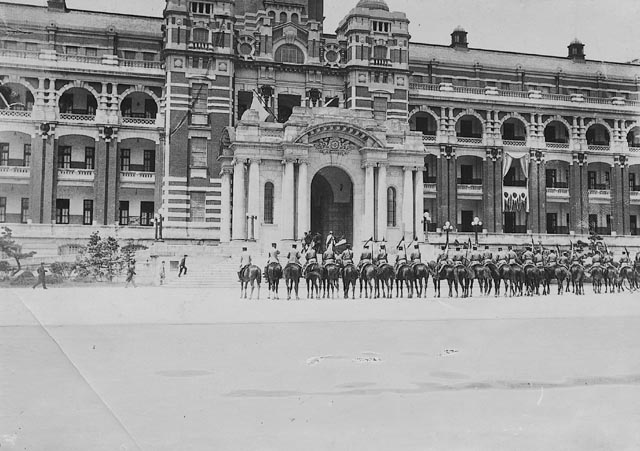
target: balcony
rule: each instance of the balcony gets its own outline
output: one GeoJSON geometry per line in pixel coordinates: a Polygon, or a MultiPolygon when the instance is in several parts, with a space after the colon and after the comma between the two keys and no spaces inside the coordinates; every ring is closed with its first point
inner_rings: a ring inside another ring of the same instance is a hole
{"type": "Polygon", "coordinates": [[[424,192],[427,193],[436,193],[437,190],[436,183],[424,183],[424,192]]]}
{"type": "Polygon", "coordinates": [[[546,191],[547,199],[551,200],[554,199],[568,200],[570,197],[569,189],[567,188],[551,187],[553,188],[546,188],[546,191]]]}
{"type": "Polygon", "coordinates": [[[20,110],[0,109],[0,117],[7,118],[30,118],[32,114],[32,111],[20,110]]]}
{"type": "Polygon", "coordinates": [[[437,142],[436,141],[436,135],[431,135],[423,134],[423,135],[422,139],[424,144],[433,143],[437,142]]]}
{"type": "Polygon", "coordinates": [[[460,144],[472,144],[481,145],[483,141],[482,137],[466,137],[458,136],[457,139],[457,143],[460,144]]]}
{"type": "Polygon", "coordinates": [[[606,152],[610,151],[610,147],[607,143],[607,145],[599,144],[588,144],[588,149],[589,151],[606,152]]]}
{"type": "Polygon", "coordinates": [[[95,122],[95,118],[96,118],[95,114],[79,113],[60,113],[60,120],[70,122],[95,122]]]}
{"type": "Polygon", "coordinates": [[[589,200],[605,200],[610,201],[611,199],[611,190],[607,189],[589,189],[588,192],[589,200]]]}
{"type": "Polygon", "coordinates": [[[630,199],[631,203],[636,205],[640,205],[640,191],[631,191],[630,194],[630,199]]]}
{"type": "Polygon", "coordinates": [[[120,174],[120,179],[123,184],[132,184],[141,185],[139,184],[148,185],[153,185],[155,182],[155,172],[123,171],[120,174]]]}
{"type": "Polygon", "coordinates": [[[58,181],[65,182],[93,182],[95,175],[95,171],[92,169],[82,169],[62,168],[58,168],[57,177],[58,181]]]}
{"type": "Polygon", "coordinates": [[[391,65],[391,61],[389,59],[381,58],[373,58],[369,60],[370,65],[378,66],[382,66],[386,67],[391,65]]]}
{"type": "Polygon", "coordinates": [[[30,175],[30,167],[12,166],[0,166],[0,179],[29,179],[30,175]]]}
{"type": "Polygon", "coordinates": [[[152,127],[156,126],[156,118],[138,117],[133,117],[127,116],[129,117],[122,117],[122,124],[125,125],[141,126],[148,127],[152,127]]]}
{"type": "Polygon", "coordinates": [[[503,139],[503,146],[518,147],[525,147],[526,145],[526,141],[523,137],[523,139],[503,139]]]}
{"type": "Polygon", "coordinates": [[[188,48],[194,50],[214,50],[214,46],[212,43],[208,42],[191,42],[188,44],[188,48]]]}
{"type": "Polygon", "coordinates": [[[457,184],[457,192],[459,195],[482,196],[483,192],[482,188],[483,188],[481,183],[479,184],[457,184]]]}
{"type": "Polygon", "coordinates": [[[568,150],[570,147],[569,143],[551,142],[546,142],[546,148],[552,150],[568,150]]]}

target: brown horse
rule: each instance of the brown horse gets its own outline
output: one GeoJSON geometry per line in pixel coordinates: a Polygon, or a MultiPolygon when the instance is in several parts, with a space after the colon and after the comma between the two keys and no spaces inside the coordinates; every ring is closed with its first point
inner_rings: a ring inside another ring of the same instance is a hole
{"type": "Polygon", "coordinates": [[[351,287],[351,293],[352,299],[355,299],[355,292],[356,282],[359,278],[359,274],[357,269],[354,264],[350,263],[343,267],[342,271],[342,275],[344,294],[344,299],[349,299],[349,290],[351,287]]]}
{"type": "Polygon", "coordinates": [[[592,289],[594,293],[599,294],[602,292],[602,287],[604,279],[604,270],[601,265],[596,265],[591,268],[592,289]]]}
{"type": "Polygon", "coordinates": [[[295,263],[288,263],[284,270],[284,276],[286,284],[287,290],[287,300],[290,300],[291,298],[292,291],[295,290],[296,300],[299,300],[299,283],[302,273],[302,269],[300,265],[295,263]]]}
{"type": "Polygon", "coordinates": [[[334,263],[329,263],[323,267],[323,295],[325,298],[330,296],[335,299],[335,293],[339,291],[339,287],[340,269],[338,265],[334,263]]]}
{"type": "Polygon", "coordinates": [[[395,276],[394,268],[390,265],[385,263],[378,267],[376,283],[376,289],[377,297],[380,297],[380,286],[382,289],[382,297],[391,299],[392,295],[395,276]]]}
{"type": "Polygon", "coordinates": [[[584,295],[584,280],[585,276],[584,269],[582,265],[576,262],[571,265],[570,271],[573,289],[573,293],[577,295],[584,295]]]}
{"type": "Polygon", "coordinates": [[[374,298],[375,294],[374,288],[377,283],[377,269],[375,265],[371,263],[367,263],[360,271],[359,285],[360,289],[360,297],[362,297],[363,286],[365,293],[365,298],[374,298]]]}
{"type": "Polygon", "coordinates": [[[307,290],[307,298],[310,299],[316,298],[320,299],[320,290],[322,283],[322,268],[317,263],[313,263],[306,268],[306,275],[305,275],[307,290]]]}
{"type": "Polygon", "coordinates": [[[404,289],[406,286],[408,298],[413,298],[413,276],[414,278],[412,267],[405,263],[399,266],[396,271],[395,277],[396,283],[396,297],[404,297],[404,289]]]}
{"type": "Polygon", "coordinates": [[[423,263],[417,263],[413,268],[414,282],[414,286],[416,293],[416,297],[421,298],[424,290],[424,298],[428,297],[427,296],[427,292],[428,280],[430,272],[428,266],[423,263]]]}
{"type": "Polygon", "coordinates": [[[249,283],[251,283],[251,293],[249,299],[252,299],[255,287],[255,283],[257,283],[258,291],[257,298],[260,299],[260,286],[262,279],[262,270],[258,266],[254,265],[250,265],[245,267],[241,273],[241,296],[239,297],[246,299],[247,297],[247,291],[249,283]]]}
{"type": "Polygon", "coordinates": [[[273,299],[279,299],[279,293],[278,295],[279,287],[279,282],[283,275],[283,271],[281,265],[275,262],[271,262],[267,267],[266,276],[268,284],[269,293],[268,294],[268,299],[272,299],[271,298],[273,292],[273,299]]]}

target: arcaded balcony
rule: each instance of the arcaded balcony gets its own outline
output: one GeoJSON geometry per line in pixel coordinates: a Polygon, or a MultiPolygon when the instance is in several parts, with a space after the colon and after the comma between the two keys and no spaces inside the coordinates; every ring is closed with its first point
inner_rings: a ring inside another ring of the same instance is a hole
{"type": "Polygon", "coordinates": [[[0,85],[0,116],[5,117],[31,117],[31,113],[34,103],[34,97],[30,90],[24,85],[16,83],[5,83],[0,85]]]}
{"type": "Polygon", "coordinates": [[[424,143],[435,143],[438,127],[438,123],[434,117],[434,116],[426,112],[418,112],[412,116],[409,120],[410,129],[413,131],[420,131],[422,134],[424,143]]]}
{"type": "Polygon", "coordinates": [[[158,112],[158,105],[155,99],[145,92],[132,92],[125,97],[121,102],[120,109],[123,125],[130,125],[155,126],[158,112]]]}
{"type": "Polygon", "coordinates": [[[565,123],[556,120],[546,124],[544,131],[545,142],[548,149],[569,149],[570,137],[570,133],[565,123]]]}
{"type": "Polygon", "coordinates": [[[610,151],[610,136],[609,132],[605,126],[597,123],[590,126],[587,130],[586,135],[587,144],[589,150],[594,151],[610,151]]]}
{"type": "Polygon", "coordinates": [[[455,127],[457,142],[461,144],[482,144],[483,138],[483,127],[482,123],[478,117],[471,115],[463,115],[456,123],[455,127]]]}
{"type": "Polygon", "coordinates": [[[636,126],[631,129],[627,134],[627,141],[629,150],[635,152],[640,152],[640,127],[636,126]]]}
{"type": "Polygon", "coordinates": [[[525,124],[519,119],[512,117],[503,122],[501,129],[501,133],[503,145],[515,147],[522,147],[526,146],[527,135],[525,124]]]}
{"type": "Polygon", "coordinates": [[[94,122],[97,108],[97,100],[93,94],[87,89],[79,87],[75,87],[63,92],[59,99],[59,103],[60,119],[64,121],[85,122],[94,122]]]}

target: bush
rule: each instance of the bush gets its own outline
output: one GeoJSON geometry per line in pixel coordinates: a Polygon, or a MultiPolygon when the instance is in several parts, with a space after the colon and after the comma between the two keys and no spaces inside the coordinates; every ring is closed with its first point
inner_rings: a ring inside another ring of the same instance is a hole
{"type": "Polygon", "coordinates": [[[69,279],[74,271],[76,265],[74,263],[66,262],[55,262],[51,264],[50,268],[53,275],[60,277],[62,279],[69,279]]]}

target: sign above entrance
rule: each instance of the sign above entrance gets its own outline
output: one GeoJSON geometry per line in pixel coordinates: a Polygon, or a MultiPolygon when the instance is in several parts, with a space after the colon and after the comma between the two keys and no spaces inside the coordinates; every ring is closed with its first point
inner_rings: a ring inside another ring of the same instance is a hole
{"type": "Polygon", "coordinates": [[[326,154],[331,153],[337,153],[341,155],[345,155],[357,147],[352,143],[346,139],[338,137],[326,137],[314,142],[315,148],[322,153],[326,154]]]}

